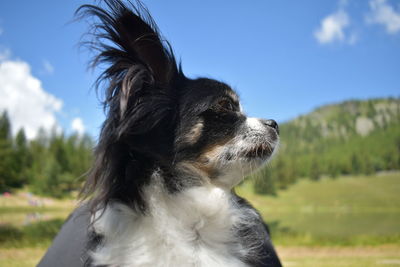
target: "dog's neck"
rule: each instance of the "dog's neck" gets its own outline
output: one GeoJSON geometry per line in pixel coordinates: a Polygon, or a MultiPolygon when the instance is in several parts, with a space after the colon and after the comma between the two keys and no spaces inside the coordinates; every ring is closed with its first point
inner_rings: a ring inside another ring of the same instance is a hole
{"type": "MultiPolygon", "coordinates": [[[[153,175],[152,183],[144,188],[144,194],[147,204],[147,211],[145,215],[137,213],[127,206],[121,203],[112,203],[107,206],[104,213],[95,220],[93,225],[95,232],[104,237],[104,243],[92,253],[93,262],[99,265],[138,266],[247,266],[239,259],[245,257],[248,252],[238,241],[234,231],[235,227],[245,222],[245,213],[235,205],[231,192],[211,185],[193,187],[172,194],[165,188],[161,178],[153,175]]],[[[99,211],[98,215],[103,212],[99,211]]]]}

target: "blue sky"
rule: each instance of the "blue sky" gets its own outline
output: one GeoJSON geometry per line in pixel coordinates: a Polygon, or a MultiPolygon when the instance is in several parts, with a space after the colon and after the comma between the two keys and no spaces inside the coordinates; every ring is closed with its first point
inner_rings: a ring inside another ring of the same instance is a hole
{"type": "MultiPolygon", "coordinates": [[[[400,95],[400,0],[372,0],[366,1],[346,0],[313,0],[291,1],[287,0],[251,1],[164,1],[146,0],[145,2],[165,37],[170,41],[178,58],[182,60],[183,69],[188,77],[206,76],[225,81],[239,92],[246,113],[251,116],[276,119],[280,123],[310,111],[318,106],[350,99],[362,99],[400,95]]],[[[87,51],[78,49],[78,42],[88,26],[83,22],[72,22],[74,11],[81,5],[92,1],[10,0],[0,2],[0,109],[8,109],[16,127],[25,127],[33,138],[38,127],[42,126],[48,129],[54,124],[68,132],[85,130],[95,137],[104,118],[103,112],[95,93],[91,86],[99,72],[88,71],[86,66],[91,54],[87,51]]]]}

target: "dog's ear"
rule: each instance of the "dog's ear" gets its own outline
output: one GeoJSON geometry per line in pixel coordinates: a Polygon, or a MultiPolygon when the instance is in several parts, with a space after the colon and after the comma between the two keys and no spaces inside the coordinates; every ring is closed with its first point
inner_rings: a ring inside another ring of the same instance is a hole
{"type": "Polygon", "coordinates": [[[91,32],[95,38],[89,43],[90,47],[100,51],[100,53],[93,59],[92,66],[105,63],[109,66],[99,78],[98,85],[105,80],[109,83],[106,92],[105,104],[109,106],[116,103],[114,98],[118,98],[121,117],[126,110],[129,100],[133,95],[140,96],[140,92],[144,86],[153,85],[168,88],[173,79],[178,75],[178,68],[171,48],[168,42],[163,39],[155,23],[146,8],[142,5],[140,1],[136,1],[136,5],[125,6],[120,0],[106,0],[104,1],[108,8],[104,9],[91,5],[85,5],[78,9],[77,14],[83,17],[97,17],[100,22],[92,24],[91,32]]]}
{"type": "Polygon", "coordinates": [[[88,18],[92,28],[91,32],[95,38],[87,43],[92,51],[97,51],[98,55],[94,58],[93,66],[104,63],[106,67],[98,80],[97,88],[105,84],[105,94],[104,105],[106,112],[106,118],[102,127],[95,153],[95,160],[81,193],[82,198],[92,198],[91,207],[93,212],[98,205],[103,205],[112,199],[117,199],[139,210],[144,211],[144,203],[141,190],[154,166],[164,164],[173,158],[174,131],[176,120],[176,86],[184,76],[177,66],[172,50],[167,42],[163,40],[146,8],[138,1],[128,8],[120,0],[103,0],[107,7],[103,9],[93,5],[83,5],[76,13],[83,18],[88,18]]]}

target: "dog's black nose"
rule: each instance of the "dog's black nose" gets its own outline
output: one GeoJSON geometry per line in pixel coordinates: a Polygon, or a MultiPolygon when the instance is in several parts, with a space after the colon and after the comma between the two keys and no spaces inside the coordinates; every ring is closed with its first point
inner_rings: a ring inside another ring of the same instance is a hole
{"type": "Polygon", "coordinates": [[[279,135],[279,127],[276,121],[271,119],[267,119],[269,120],[261,120],[264,125],[274,128],[279,135]]]}

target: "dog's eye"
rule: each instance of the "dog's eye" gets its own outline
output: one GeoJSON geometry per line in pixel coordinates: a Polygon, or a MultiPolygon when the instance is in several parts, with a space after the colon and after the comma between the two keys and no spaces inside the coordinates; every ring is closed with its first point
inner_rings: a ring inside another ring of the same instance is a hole
{"type": "Polygon", "coordinates": [[[230,100],[225,99],[218,101],[218,105],[222,108],[229,111],[233,111],[235,110],[234,106],[230,100]]]}

